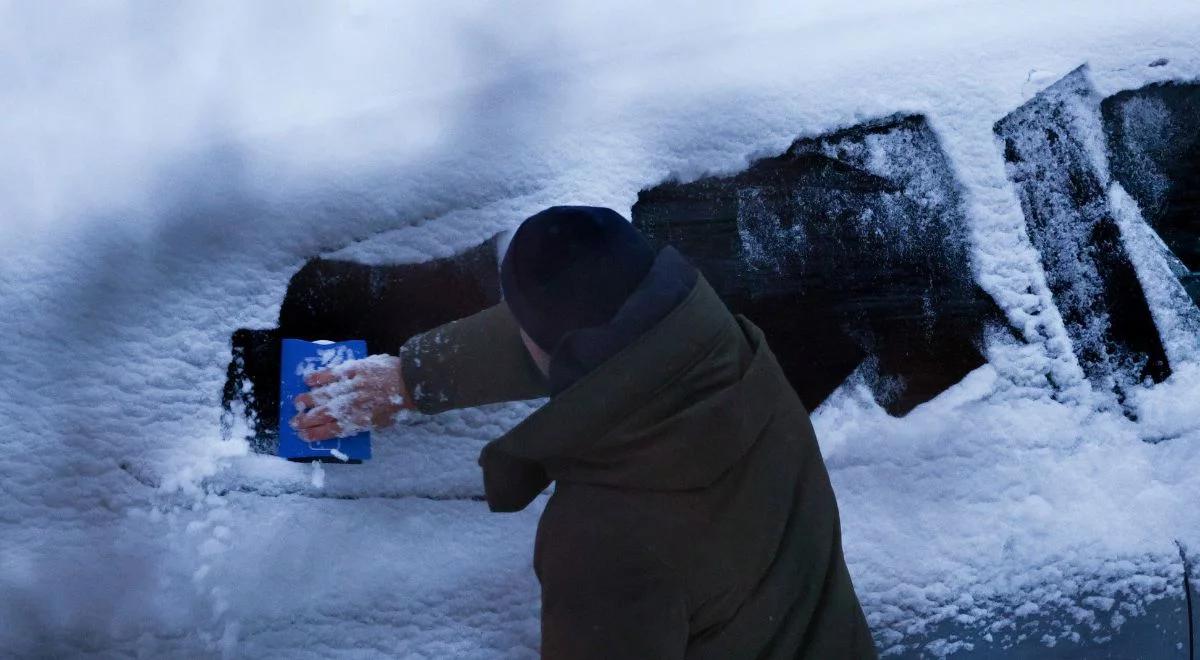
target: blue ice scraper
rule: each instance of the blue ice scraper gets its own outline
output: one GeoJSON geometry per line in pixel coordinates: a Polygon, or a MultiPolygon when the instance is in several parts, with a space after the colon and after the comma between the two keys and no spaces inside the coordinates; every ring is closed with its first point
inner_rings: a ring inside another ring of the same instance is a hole
{"type": "Polygon", "coordinates": [[[362,339],[337,342],[319,341],[315,342],[285,338],[282,343],[280,386],[280,419],[278,455],[290,460],[308,462],[313,461],[358,463],[371,457],[370,431],[364,431],[352,436],[311,443],[305,442],[287,422],[297,413],[294,402],[295,397],[310,390],[303,380],[307,373],[335,366],[348,360],[366,357],[367,353],[366,343],[362,339]]]}

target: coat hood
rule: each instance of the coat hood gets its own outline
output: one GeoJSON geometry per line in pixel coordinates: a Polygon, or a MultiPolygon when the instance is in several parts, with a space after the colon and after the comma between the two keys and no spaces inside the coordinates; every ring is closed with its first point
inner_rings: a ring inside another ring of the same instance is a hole
{"type": "Polygon", "coordinates": [[[505,435],[486,445],[480,457],[489,507],[497,511],[520,511],[554,480],[654,491],[686,490],[705,487],[717,479],[744,455],[769,423],[779,397],[762,393],[777,392],[780,385],[788,386],[759,330],[743,317],[734,318],[704,278],[699,275],[687,294],[668,314],[633,341],[567,387],[505,435]]]}

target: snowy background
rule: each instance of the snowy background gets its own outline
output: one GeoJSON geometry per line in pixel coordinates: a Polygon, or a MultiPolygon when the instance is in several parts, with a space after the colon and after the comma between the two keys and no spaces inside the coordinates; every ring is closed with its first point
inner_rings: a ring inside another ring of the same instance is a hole
{"type": "MultiPolygon", "coordinates": [[[[252,454],[241,440],[222,440],[220,397],[234,328],[273,326],[289,277],[312,255],[334,253],[368,262],[417,262],[462,251],[552,203],[606,204],[627,215],[640,190],[664,180],[737,171],[757,156],[780,153],[795,139],[902,112],[927,116],[962,185],[977,279],[1018,325],[1032,306],[1053,307],[992,124],[1080,65],[1103,97],[1155,81],[1200,79],[1200,4],[1190,1],[1139,2],[906,0],[902,3],[811,2],[783,13],[769,1],[701,11],[683,3],[386,5],[359,3],[0,3],[0,251],[0,331],[3,335],[0,454],[0,655],[188,657],[534,657],[538,646],[538,591],[530,566],[533,532],[543,499],[518,515],[488,514],[483,503],[454,497],[478,491],[477,449],[530,411],[529,403],[411,420],[374,439],[378,458],[368,465],[313,468],[252,454]]],[[[1090,390],[1052,313],[1038,320],[1042,342],[991,341],[988,364],[902,419],[886,415],[859,381],[849,381],[813,415],[841,507],[847,560],[881,650],[936,655],[970,649],[944,623],[1048,647],[1110,637],[1156,603],[1182,603],[1184,561],[1200,555],[1200,374],[1189,332],[1163,332],[1176,361],[1170,380],[1129,394],[1137,423],[1090,390]],[[1062,391],[1040,390],[1020,374],[1057,373],[1062,391]]]]}

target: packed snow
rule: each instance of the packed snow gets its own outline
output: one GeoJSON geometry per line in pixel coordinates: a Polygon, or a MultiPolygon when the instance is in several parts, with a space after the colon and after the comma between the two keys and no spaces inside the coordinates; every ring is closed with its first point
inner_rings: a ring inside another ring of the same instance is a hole
{"type": "Polygon", "coordinates": [[[1128,394],[1136,423],[1090,391],[1056,312],[992,129],[994,122],[1082,63],[1101,97],[1156,81],[1200,79],[1200,5],[1189,0],[1097,5],[1083,0],[819,2],[786,11],[767,1],[701,10],[685,3],[340,5],[12,3],[0,8],[4,165],[0,165],[0,333],[5,337],[0,415],[0,647],[16,656],[133,655],[144,657],[537,657],[539,592],[531,567],[533,533],[544,497],[519,514],[488,514],[475,461],[479,447],[529,414],[538,401],[426,416],[408,415],[394,428],[373,434],[374,459],[362,465],[289,464],[222,437],[220,401],[234,328],[274,326],[289,277],[311,256],[323,254],[375,263],[421,261],[462,251],[551,203],[606,204],[627,215],[638,191],[663,180],[737,171],[757,156],[780,154],[794,139],[901,112],[927,115],[962,187],[976,275],[1026,341],[996,333],[985,346],[990,363],[902,419],[888,416],[854,377],[813,415],[841,508],[847,560],[881,650],[946,655],[967,643],[937,628],[947,621],[1048,644],[1108,637],[1151,603],[1178,598],[1183,585],[1181,551],[1200,562],[1200,389],[1194,311],[1172,286],[1168,264],[1124,191],[1109,189],[1174,362],[1170,380],[1128,394]],[[1048,391],[1046,372],[1063,388],[1048,391]]]}

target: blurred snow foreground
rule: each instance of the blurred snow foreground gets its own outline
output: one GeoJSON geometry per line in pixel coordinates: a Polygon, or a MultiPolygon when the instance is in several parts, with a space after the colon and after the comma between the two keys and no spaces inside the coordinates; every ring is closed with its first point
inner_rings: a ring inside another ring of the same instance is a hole
{"type": "MultiPolygon", "coordinates": [[[[0,331],[5,336],[0,404],[0,655],[194,657],[536,657],[539,595],[531,567],[532,535],[544,497],[519,515],[492,515],[478,500],[477,449],[532,411],[536,401],[409,420],[376,437],[376,458],[367,465],[310,467],[251,452],[246,428],[222,434],[220,397],[234,329],[274,327],[291,276],[314,254],[373,264],[415,264],[463,253],[551,203],[605,204],[630,215],[641,190],[734,175],[801,139],[900,114],[922,118],[949,166],[971,281],[998,311],[973,348],[983,357],[929,400],[894,408],[864,362],[823,398],[813,417],[840,502],[847,559],[881,651],[908,657],[1190,657],[1188,580],[1200,584],[1200,354],[1197,323],[1193,225],[1168,220],[1174,185],[1197,185],[1195,155],[1169,155],[1195,107],[1150,84],[1200,79],[1200,6],[1190,0],[1099,7],[1087,2],[909,2],[818,3],[780,14],[768,2],[706,12],[683,6],[381,6],[199,5],[5,5],[0,178],[0,331]],[[1162,168],[1161,154],[1193,163],[1162,168]]],[[[804,238],[778,232],[770,214],[737,229],[748,255],[774,268],[763,247],[804,238]]],[[[894,174],[907,153],[893,141],[854,155],[812,143],[879,175],[894,174]]],[[[939,189],[909,167],[904,195],[940,209],[939,189]]]]}

